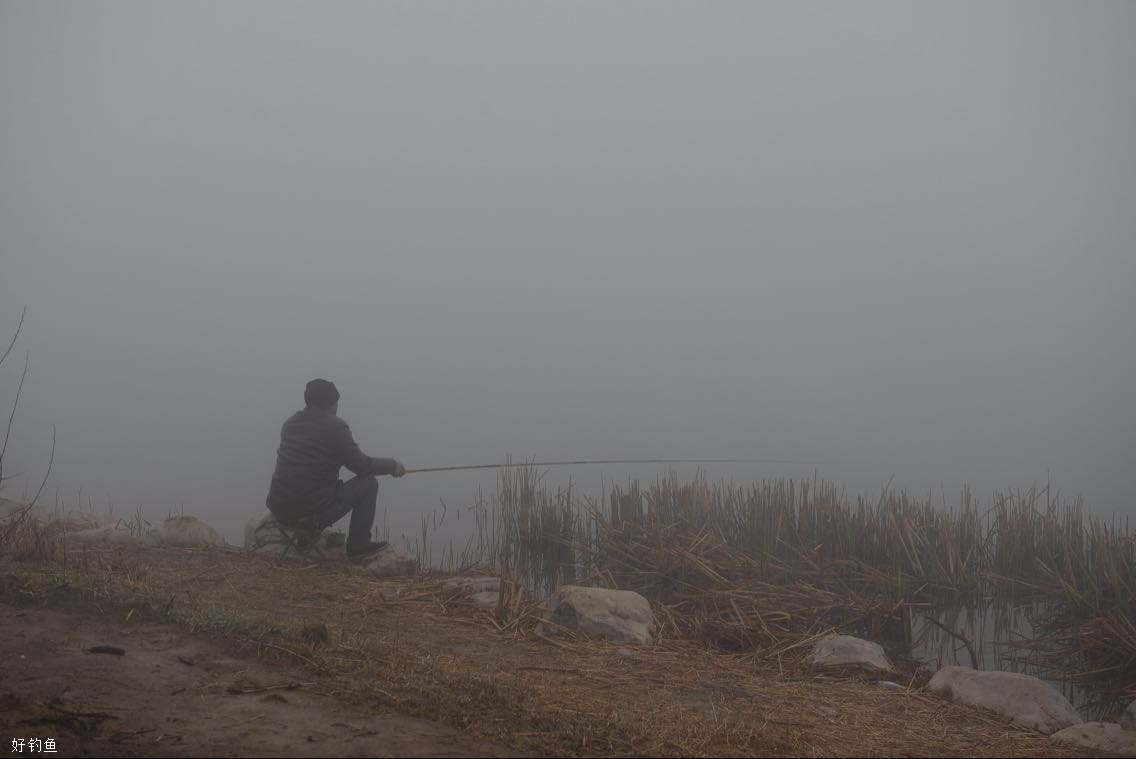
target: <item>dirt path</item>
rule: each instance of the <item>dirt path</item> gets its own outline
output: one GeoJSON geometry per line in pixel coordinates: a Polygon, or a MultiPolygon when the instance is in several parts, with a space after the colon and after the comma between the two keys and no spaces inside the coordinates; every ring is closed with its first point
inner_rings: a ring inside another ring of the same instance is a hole
{"type": "Polygon", "coordinates": [[[219,643],[193,636],[173,626],[125,621],[88,612],[22,608],[0,603],[0,738],[7,754],[13,738],[53,738],[60,756],[475,756],[509,754],[508,749],[481,742],[438,723],[387,712],[373,705],[337,695],[334,679],[313,674],[311,670],[237,655],[219,643]],[[86,652],[94,646],[113,646],[125,651],[124,655],[86,652]]]}

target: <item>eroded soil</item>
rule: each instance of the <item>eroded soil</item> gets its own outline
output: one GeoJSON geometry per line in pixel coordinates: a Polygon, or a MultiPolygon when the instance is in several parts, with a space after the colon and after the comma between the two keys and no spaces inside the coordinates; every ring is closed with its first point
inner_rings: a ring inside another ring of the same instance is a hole
{"type": "Polygon", "coordinates": [[[481,742],[442,724],[389,712],[353,693],[348,697],[337,693],[335,679],[312,671],[237,653],[222,643],[191,635],[173,626],[125,620],[116,615],[75,608],[65,610],[22,608],[0,603],[0,736],[5,754],[11,750],[11,738],[54,738],[60,756],[480,756],[508,754],[507,748],[481,742]],[[121,649],[123,654],[87,652],[98,645],[121,649]]]}

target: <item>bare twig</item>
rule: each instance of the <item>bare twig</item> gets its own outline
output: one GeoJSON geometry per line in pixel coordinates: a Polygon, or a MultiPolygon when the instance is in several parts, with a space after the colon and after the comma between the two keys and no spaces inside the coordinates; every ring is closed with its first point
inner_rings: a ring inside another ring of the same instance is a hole
{"type": "Polygon", "coordinates": [[[25,305],[21,311],[21,315],[18,324],[9,344],[4,352],[0,357],[0,363],[1,365],[11,352],[22,330],[22,326],[26,315],[27,308],[25,305]]]}
{"type": "Polygon", "coordinates": [[[47,482],[53,467],[56,444],[56,427],[53,423],[52,428],[52,442],[49,461],[48,465],[41,483],[28,507],[29,511],[35,505],[47,482]]]}
{"type": "Polygon", "coordinates": [[[2,477],[3,471],[3,462],[9,442],[13,421],[17,410],[22,392],[22,388],[26,379],[29,361],[29,354],[25,351],[25,361],[12,406],[7,424],[6,431],[3,443],[0,447],[0,477],[2,477]]]}
{"type": "Polygon", "coordinates": [[[930,616],[924,615],[924,619],[938,627],[951,636],[963,643],[968,652],[974,669],[982,669],[980,662],[970,641],[966,636],[959,632],[953,630],[937,620],[930,616]]]}

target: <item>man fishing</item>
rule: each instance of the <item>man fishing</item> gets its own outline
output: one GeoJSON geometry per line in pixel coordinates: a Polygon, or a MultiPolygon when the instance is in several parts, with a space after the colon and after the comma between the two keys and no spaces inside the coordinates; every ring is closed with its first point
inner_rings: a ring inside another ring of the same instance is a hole
{"type": "Polygon", "coordinates": [[[407,472],[400,462],[391,458],[373,458],[364,454],[354,440],[348,425],[337,416],[340,394],[333,383],[324,379],[315,379],[306,384],[304,396],[305,408],[295,413],[283,424],[275,469],[265,503],[275,518],[282,526],[311,534],[330,526],[347,514],[351,514],[346,550],[349,557],[359,559],[375,554],[388,544],[370,540],[378,496],[377,475],[400,477],[407,472]],[[338,479],[341,466],[357,475],[344,483],[338,479]]]}

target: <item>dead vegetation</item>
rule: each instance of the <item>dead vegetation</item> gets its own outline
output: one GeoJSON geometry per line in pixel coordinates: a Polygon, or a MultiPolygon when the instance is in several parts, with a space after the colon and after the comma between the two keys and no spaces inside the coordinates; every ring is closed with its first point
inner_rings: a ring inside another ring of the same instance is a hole
{"type": "MultiPolygon", "coordinates": [[[[885,487],[877,499],[849,498],[837,484],[823,480],[708,483],[702,476],[685,482],[672,473],[646,488],[634,481],[597,499],[575,496],[570,489],[549,493],[536,469],[518,468],[500,472],[496,502],[477,501],[479,531],[462,556],[506,569],[531,587],[546,589],[578,580],[642,593],[662,612],[671,635],[779,660],[833,629],[912,646],[917,624],[936,610],[1030,608],[1034,625],[1030,638],[1015,638],[1013,660],[1060,678],[1091,684],[1097,697],[1092,710],[1104,714],[1136,693],[1136,536],[1122,523],[1091,514],[1079,498],[1069,502],[1047,486],[995,495],[984,509],[967,487],[952,505],[943,493],[917,497],[885,487]]],[[[950,628],[945,632],[969,646],[966,635],[950,628]]]]}
{"type": "Polygon", "coordinates": [[[267,659],[286,659],[334,682],[336,698],[443,721],[474,736],[528,753],[567,755],[1066,755],[1043,737],[1017,729],[1001,720],[926,696],[914,687],[890,691],[862,681],[814,677],[787,655],[775,661],[754,651],[725,653],[689,639],[671,637],[655,647],[630,649],[603,642],[541,637],[534,629],[543,609],[507,579],[498,609],[479,612],[445,584],[445,575],[381,581],[339,566],[266,559],[234,551],[108,546],[71,548],[56,535],[22,552],[22,561],[6,560],[2,598],[11,603],[61,605],[78,603],[128,624],[133,620],[166,621],[267,659]],[[313,626],[323,626],[327,637],[310,635],[313,626]]]}

